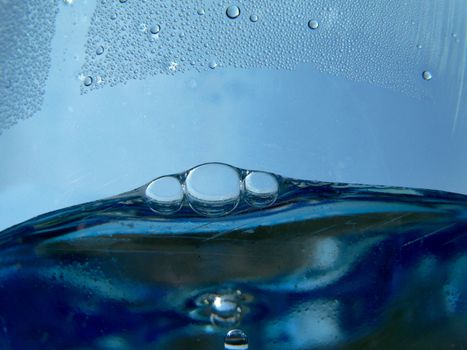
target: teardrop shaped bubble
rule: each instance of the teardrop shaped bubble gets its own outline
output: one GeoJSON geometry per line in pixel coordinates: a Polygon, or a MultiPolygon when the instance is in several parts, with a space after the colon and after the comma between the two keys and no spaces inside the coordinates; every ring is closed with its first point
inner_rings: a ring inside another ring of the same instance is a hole
{"type": "Polygon", "coordinates": [[[240,198],[240,178],[238,170],[228,165],[219,163],[209,163],[197,167],[189,171],[185,183],[185,189],[189,203],[193,210],[202,215],[211,216],[220,216],[228,214],[238,205],[240,198]]]}
{"type": "Polygon", "coordinates": [[[248,340],[247,336],[243,331],[238,329],[233,329],[235,330],[230,330],[226,335],[224,341],[224,349],[227,350],[244,350],[248,349],[248,340]]]}
{"type": "Polygon", "coordinates": [[[318,21],[313,19],[308,22],[308,27],[313,30],[318,29],[319,25],[318,21]]]}
{"type": "Polygon", "coordinates": [[[264,172],[254,171],[246,176],[244,180],[243,184],[245,191],[245,199],[251,206],[260,208],[269,206],[274,203],[277,198],[279,189],[279,184],[276,177],[272,174],[264,172]]]}
{"type": "Polygon", "coordinates": [[[181,208],[184,197],[183,187],[177,177],[171,176],[164,176],[152,181],[145,190],[146,200],[150,208],[157,213],[168,215],[176,212],[181,208]]]}
{"type": "Polygon", "coordinates": [[[233,6],[229,6],[226,11],[227,16],[231,19],[235,19],[235,18],[239,17],[240,13],[240,8],[238,6],[232,5],[233,6]]]}

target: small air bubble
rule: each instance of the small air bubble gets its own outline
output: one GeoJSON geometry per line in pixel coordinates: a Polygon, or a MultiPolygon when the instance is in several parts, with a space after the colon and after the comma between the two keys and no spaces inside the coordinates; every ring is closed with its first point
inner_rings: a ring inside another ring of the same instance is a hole
{"type": "Polygon", "coordinates": [[[111,20],[116,20],[117,16],[116,12],[115,14],[114,12],[110,17],[111,20]]]}
{"type": "Polygon", "coordinates": [[[104,48],[103,46],[99,46],[96,50],[96,55],[102,55],[104,52],[104,48]]]}
{"type": "Polygon", "coordinates": [[[238,329],[233,329],[235,330],[230,330],[226,335],[224,341],[224,349],[227,350],[247,350],[248,348],[248,340],[247,336],[243,331],[238,329]]]}
{"type": "Polygon", "coordinates": [[[319,25],[318,21],[313,19],[308,22],[308,26],[309,28],[314,30],[318,29],[319,25]]]}
{"type": "Polygon", "coordinates": [[[258,16],[253,14],[251,15],[250,16],[250,21],[253,22],[257,22],[258,20],[258,16]]]}
{"type": "Polygon", "coordinates": [[[197,14],[201,16],[205,14],[205,10],[202,8],[201,8],[197,10],[197,14]]]}
{"type": "Polygon", "coordinates": [[[151,34],[155,34],[154,35],[159,33],[161,29],[160,25],[157,24],[152,26],[151,25],[150,30],[151,34]]]}
{"type": "Polygon", "coordinates": [[[218,66],[217,62],[213,61],[210,61],[209,64],[209,68],[214,69],[218,66]]]}
{"type": "Polygon", "coordinates": [[[432,79],[432,77],[433,77],[431,72],[429,71],[424,71],[422,74],[423,79],[427,81],[432,79]]]}
{"type": "Polygon", "coordinates": [[[93,82],[93,80],[91,76],[86,76],[88,77],[85,77],[84,81],[84,85],[86,86],[90,86],[93,82]]]}
{"type": "Polygon", "coordinates": [[[231,19],[234,19],[240,16],[240,8],[237,6],[231,5],[233,6],[229,6],[226,11],[226,15],[231,19]]]}
{"type": "Polygon", "coordinates": [[[126,3],[128,1],[126,0],[119,0],[121,4],[122,3],[126,3]]]}

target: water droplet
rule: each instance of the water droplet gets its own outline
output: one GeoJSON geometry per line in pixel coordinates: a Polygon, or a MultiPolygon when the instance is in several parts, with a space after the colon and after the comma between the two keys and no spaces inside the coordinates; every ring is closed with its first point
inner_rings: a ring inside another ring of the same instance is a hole
{"type": "Polygon", "coordinates": [[[219,216],[228,214],[235,209],[240,199],[240,179],[238,171],[234,168],[228,165],[219,163],[209,163],[197,167],[189,171],[185,183],[185,188],[190,206],[197,212],[202,215],[211,216],[219,216]]]}
{"type": "Polygon", "coordinates": [[[150,33],[156,35],[154,34],[158,34],[159,33],[161,29],[160,25],[157,24],[150,27],[150,33]]]}
{"type": "Polygon", "coordinates": [[[318,21],[313,19],[308,22],[308,27],[313,30],[318,29],[319,25],[318,21]]]}
{"type": "Polygon", "coordinates": [[[427,81],[432,79],[432,73],[429,71],[423,71],[422,75],[423,79],[427,81]]]}
{"type": "Polygon", "coordinates": [[[116,20],[117,16],[117,14],[115,13],[113,13],[110,18],[112,20],[116,20]]]}
{"type": "Polygon", "coordinates": [[[202,8],[201,8],[197,10],[197,14],[201,16],[205,14],[205,10],[202,8]]]}
{"type": "Polygon", "coordinates": [[[275,176],[269,173],[263,172],[253,171],[245,177],[243,185],[246,193],[245,199],[251,206],[258,207],[265,207],[270,205],[274,203],[277,198],[278,194],[279,186],[278,182],[275,176]]]}
{"type": "Polygon", "coordinates": [[[170,214],[174,213],[180,209],[183,203],[184,195],[182,186],[178,178],[171,176],[164,176],[152,181],[147,187],[145,193],[148,205],[157,213],[166,214],[170,214]]]}
{"type": "Polygon", "coordinates": [[[119,0],[121,4],[122,3],[126,3],[128,1],[126,0],[119,0]]]}
{"type": "Polygon", "coordinates": [[[219,65],[214,61],[210,61],[209,64],[209,68],[214,69],[219,65]]]}
{"type": "Polygon", "coordinates": [[[258,16],[254,14],[250,15],[250,21],[253,22],[257,22],[258,20],[258,16]]]}
{"type": "Polygon", "coordinates": [[[86,86],[90,86],[93,82],[93,80],[91,76],[86,76],[84,79],[84,85],[86,86]]]}
{"type": "Polygon", "coordinates": [[[230,330],[226,335],[224,341],[224,349],[227,350],[247,350],[248,348],[248,340],[247,336],[243,331],[238,329],[233,329],[235,330],[230,330]]]}
{"type": "Polygon", "coordinates": [[[231,19],[235,19],[235,18],[239,17],[240,13],[240,9],[238,6],[232,5],[233,6],[229,6],[226,11],[226,15],[231,19]]]}
{"type": "Polygon", "coordinates": [[[104,48],[103,46],[99,46],[96,50],[96,55],[102,55],[104,52],[104,48]]]}

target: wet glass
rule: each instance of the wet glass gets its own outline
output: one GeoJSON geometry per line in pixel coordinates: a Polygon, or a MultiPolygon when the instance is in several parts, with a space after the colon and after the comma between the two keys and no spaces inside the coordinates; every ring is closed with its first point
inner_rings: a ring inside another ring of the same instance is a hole
{"type": "Polygon", "coordinates": [[[325,349],[334,348],[357,349],[462,349],[467,346],[467,94],[464,88],[467,50],[467,1],[425,1],[228,1],[76,0],[22,1],[0,0],[0,283],[0,349],[325,349]]]}

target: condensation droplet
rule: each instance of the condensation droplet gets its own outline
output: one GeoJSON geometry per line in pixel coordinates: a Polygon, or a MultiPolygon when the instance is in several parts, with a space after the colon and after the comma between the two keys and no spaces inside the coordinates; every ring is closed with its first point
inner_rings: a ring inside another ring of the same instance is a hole
{"type": "Polygon", "coordinates": [[[153,181],[146,187],[145,193],[147,202],[151,209],[158,213],[165,214],[170,214],[174,213],[180,209],[182,205],[184,197],[183,187],[177,177],[171,176],[164,176],[153,181]]]}
{"type": "Polygon", "coordinates": [[[243,184],[245,191],[245,199],[251,206],[256,207],[266,207],[272,204],[276,201],[278,194],[279,188],[279,184],[275,176],[269,173],[256,171],[253,171],[246,176],[244,180],[243,184]]]}
{"type": "Polygon", "coordinates": [[[309,28],[314,30],[318,29],[319,25],[318,21],[313,19],[308,22],[308,26],[309,28]]]}
{"type": "Polygon", "coordinates": [[[209,216],[220,216],[228,214],[235,209],[240,199],[240,178],[237,169],[225,164],[217,163],[208,163],[197,167],[189,171],[185,183],[185,189],[189,203],[193,210],[202,215],[209,216]]]}
{"type": "Polygon", "coordinates": [[[253,22],[257,22],[258,20],[258,16],[254,14],[250,15],[250,21],[253,22]]]}
{"type": "Polygon", "coordinates": [[[157,25],[152,25],[150,28],[150,33],[155,35],[159,33],[161,29],[160,25],[156,24],[157,25]]]}
{"type": "Polygon", "coordinates": [[[248,348],[248,340],[247,336],[243,331],[238,329],[233,329],[235,330],[230,330],[226,335],[224,339],[224,349],[227,350],[247,350],[248,348]]]}
{"type": "Polygon", "coordinates": [[[240,16],[240,9],[238,6],[232,5],[233,6],[229,6],[226,11],[227,16],[231,19],[234,19],[240,16]]]}
{"type": "Polygon", "coordinates": [[[89,86],[92,85],[93,81],[92,77],[90,76],[86,76],[84,79],[84,84],[85,86],[89,86]]]}
{"type": "Polygon", "coordinates": [[[423,79],[427,81],[432,79],[432,77],[433,77],[431,72],[429,71],[424,71],[422,74],[423,79]]]}
{"type": "Polygon", "coordinates": [[[102,55],[104,52],[104,48],[103,46],[99,46],[96,50],[96,55],[102,55]]]}

